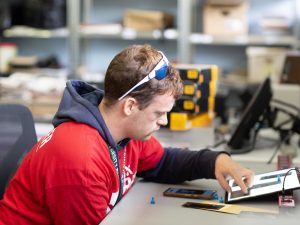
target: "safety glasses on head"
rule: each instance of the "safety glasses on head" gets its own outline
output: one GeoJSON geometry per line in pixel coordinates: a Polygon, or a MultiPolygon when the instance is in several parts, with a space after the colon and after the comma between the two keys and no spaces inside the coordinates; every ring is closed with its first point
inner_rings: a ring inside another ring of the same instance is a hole
{"type": "Polygon", "coordinates": [[[165,55],[164,56],[163,52],[159,51],[159,52],[162,56],[161,60],[160,60],[154,68],[148,75],[135,85],[118,99],[120,101],[130,93],[140,86],[154,78],[155,78],[158,80],[165,78],[168,72],[168,68],[169,62],[165,55]]]}

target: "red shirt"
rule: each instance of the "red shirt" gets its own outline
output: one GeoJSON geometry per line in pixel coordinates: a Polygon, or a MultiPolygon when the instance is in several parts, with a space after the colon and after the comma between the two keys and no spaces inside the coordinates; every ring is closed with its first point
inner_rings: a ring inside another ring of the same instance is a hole
{"type": "MultiPolygon", "coordinates": [[[[0,201],[0,225],[6,225],[15,224],[22,225],[37,224],[41,225],[46,224],[70,224],[74,225],[79,224],[99,224],[116,203],[119,190],[119,177],[113,164],[110,155],[107,144],[96,129],[84,124],[72,122],[66,122],[54,129],[46,136],[38,142],[24,159],[15,175],[11,181],[2,201],[0,201]]],[[[121,172],[125,173],[125,181],[123,195],[127,193],[135,178],[137,171],[144,171],[154,167],[159,162],[163,155],[164,151],[161,145],[154,137],[147,141],[139,141],[131,140],[124,149],[119,150],[120,168],[121,172]],[[124,153],[126,150],[126,162],[124,167],[124,153]]]]}

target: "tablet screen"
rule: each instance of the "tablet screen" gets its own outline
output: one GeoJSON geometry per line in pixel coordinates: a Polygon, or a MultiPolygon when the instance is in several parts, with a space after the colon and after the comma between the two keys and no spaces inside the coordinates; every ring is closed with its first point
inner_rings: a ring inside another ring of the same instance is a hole
{"type": "Polygon", "coordinates": [[[300,188],[300,183],[298,178],[297,171],[293,168],[289,168],[287,169],[274,171],[255,175],[254,178],[252,187],[249,188],[247,194],[244,194],[241,190],[239,186],[235,183],[233,179],[229,179],[229,184],[232,190],[232,193],[226,193],[225,202],[231,202],[251,198],[268,194],[279,192],[281,192],[283,187],[283,181],[284,183],[284,190],[290,190],[300,188]],[[286,175],[285,181],[283,180],[286,175]]]}

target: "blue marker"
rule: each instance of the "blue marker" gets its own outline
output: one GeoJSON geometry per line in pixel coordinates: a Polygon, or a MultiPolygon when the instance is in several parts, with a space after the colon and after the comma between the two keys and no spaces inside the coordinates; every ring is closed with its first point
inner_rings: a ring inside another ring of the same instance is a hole
{"type": "Polygon", "coordinates": [[[223,197],[221,196],[220,195],[219,203],[224,203],[223,197]]]}
{"type": "Polygon", "coordinates": [[[218,200],[219,199],[218,194],[219,193],[215,193],[213,197],[215,199],[213,200],[218,200]]]}
{"type": "Polygon", "coordinates": [[[155,204],[155,199],[153,195],[151,198],[150,204],[153,204],[151,205],[155,204]]]}

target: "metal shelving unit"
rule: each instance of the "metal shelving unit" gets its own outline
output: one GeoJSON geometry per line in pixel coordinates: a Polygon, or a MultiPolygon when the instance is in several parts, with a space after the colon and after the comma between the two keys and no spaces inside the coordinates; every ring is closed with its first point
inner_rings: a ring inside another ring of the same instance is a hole
{"type": "Polygon", "coordinates": [[[72,77],[78,77],[77,70],[80,65],[81,40],[98,39],[134,40],[166,40],[177,41],[177,57],[180,62],[185,63],[191,63],[193,57],[195,45],[207,45],[216,46],[220,45],[239,46],[250,46],[254,45],[267,46],[284,46],[296,49],[300,47],[299,41],[300,39],[300,0],[294,0],[295,4],[295,24],[293,27],[293,34],[289,36],[256,36],[252,35],[227,37],[223,36],[214,36],[193,32],[193,16],[197,4],[197,0],[176,0],[177,6],[177,29],[157,30],[146,32],[141,32],[130,29],[122,28],[108,32],[104,30],[87,31],[79,25],[82,17],[82,22],[88,22],[94,5],[94,0],[67,0],[67,18],[68,24],[67,28],[52,31],[46,30],[34,30],[32,29],[27,32],[7,30],[4,34],[6,37],[23,38],[67,38],[70,73],[72,77]]]}
{"type": "MultiPolygon", "coordinates": [[[[267,46],[281,46],[290,47],[294,49],[300,49],[300,0],[294,0],[294,21],[293,30],[291,35],[278,36],[272,35],[256,35],[232,36],[214,36],[201,33],[195,33],[191,31],[192,24],[192,20],[190,16],[185,17],[184,15],[188,15],[192,10],[195,6],[195,0],[183,1],[177,0],[183,4],[182,5],[179,10],[178,16],[179,15],[184,18],[184,23],[182,24],[183,28],[177,30],[182,31],[182,37],[190,37],[185,40],[178,40],[183,43],[179,46],[182,48],[181,55],[183,59],[186,58],[190,59],[191,58],[190,54],[192,53],[190,45],[223,45],[246,46],[256,45],[267,46]],[[191,6],[186,6],[185,4],[189,4],[191,6]]],[[[192,62],[189,59],[188,62],[192,62]]]]}
{"type": "MultiPolygon", "coordinates": [[[[295,49],[299,49],[300,29],[300,0],[294,0],[295,4],[295,24],[293,28],[293,34],[284,36],[268,36],[258,35],[236,36],[231,37],[225,36],[213,36],[200,33],[193,33],[193,15],[198,0],[177,0],[177,29],[173,29],[162,31],[157,30],[148,32],[141,32],[125,29],[120,30],[120,32],[112,34],[106,33],[92,33],[88,34],[80,33],[81,38],[89,39],[90,38],[108,39],[131,40],[161,40],[161,39],[177,41],[177,57],[180,62],[185,63],[192,63],[194,45],[213,45],[218,46],[218,45],[241,46],[280,46],[289,47],[295,49]]],[[[84,20],[88,21],[90,13],[92,9],[94,0],[88,0],[83,2],[83,16],[84,20]]]]}

